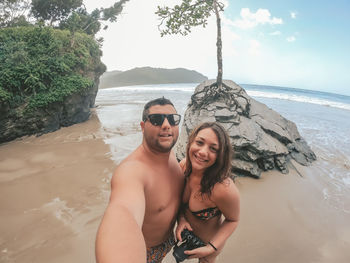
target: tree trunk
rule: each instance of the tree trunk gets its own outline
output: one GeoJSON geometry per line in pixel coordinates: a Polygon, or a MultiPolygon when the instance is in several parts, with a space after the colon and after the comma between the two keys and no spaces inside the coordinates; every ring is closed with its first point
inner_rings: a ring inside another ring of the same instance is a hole
{"type": "Polygon", "coordinates": [[[215,0],[214,1],[213,3],[216,17],[217,29],[217,44],[216,42],[217,50],[217,62],[218,66],[217,85],[220,90],[222,87],[223,66],[222,57],[222,49],[221,30],[221,21],[218,8],[217,1],[215,0]]]}

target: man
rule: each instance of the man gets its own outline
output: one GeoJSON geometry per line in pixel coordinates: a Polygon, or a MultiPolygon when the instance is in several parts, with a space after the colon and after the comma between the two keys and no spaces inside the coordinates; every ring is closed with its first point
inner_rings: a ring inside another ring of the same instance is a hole
{"type": "Polygon", "coordinates": [[[179,132],[179,124],[181,117],[176,111],[172,103],[163,97],[149,102],[145,105],[142,116],[141,127],[143,135],[143,140],[141,145],[124,160],[120,164],[113,175],[111,185],[112,189],[109,203],[98,231],[96,241],[96,258],[98,263],[120,262],[135,263],[146,261],[146,253],[148,263],[159,263],[169,251],[174,243],[173,229],[180,204],[184,181],[183,175],[174,154],[171,150],[177,140],[179,132]]]}

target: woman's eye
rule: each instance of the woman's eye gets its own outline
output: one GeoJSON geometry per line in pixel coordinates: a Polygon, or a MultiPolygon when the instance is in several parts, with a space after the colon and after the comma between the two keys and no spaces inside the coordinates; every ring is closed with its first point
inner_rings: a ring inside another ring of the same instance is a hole
{"type": "Polygon", "coordinates": [[[198,145],[202,145],[204,143],[201,141],[196,141],[197,146],[198,145]]]}
{"type": "Polygon", "coordinates": [[[219,150],[213,147],[210,147],[210,150],[215,153],[219,152],[217,151],[219,150]]]}

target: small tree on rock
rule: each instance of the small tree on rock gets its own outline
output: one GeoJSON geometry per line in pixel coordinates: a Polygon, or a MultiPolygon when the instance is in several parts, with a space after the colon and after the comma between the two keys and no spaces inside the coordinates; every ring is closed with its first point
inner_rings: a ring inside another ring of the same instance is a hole
{"type": "Polygon", "coordinates": [[[205,27],[211,14],[214,13],[216,17],[217,33],[217,40],[216,44],[217,48],[217,58],[218,70],[217,81],[211,86],[215,86],[221,89],[224,85],[222,81],[223,72],[222,51],[221,26],[220,12],[224,10],[224,4],[216,0],[182,0],[181,5],[176,5],[172,8],[158,6],[156,13],[160,18],[161,22],[158,26],[162,36],[169,34],[180,34],[185,36],[190,33],[192,27],[201,25],[205,27]]]}

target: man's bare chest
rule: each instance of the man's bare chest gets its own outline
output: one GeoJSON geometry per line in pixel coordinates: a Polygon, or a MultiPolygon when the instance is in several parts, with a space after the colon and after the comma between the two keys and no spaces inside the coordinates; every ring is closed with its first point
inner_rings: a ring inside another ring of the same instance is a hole
{"type": "Polygon", "coordinates": [[[181,199],[183,184],[180,177],[175,177],[175,175],[163,174],[163,176],[155,176],[152,181],[148,184],[147,189],[145,189],[146,205],[146,213],[161,213],[165,211],[170,209],[172,210],[177,209],[180,203],[181,199]]]}

